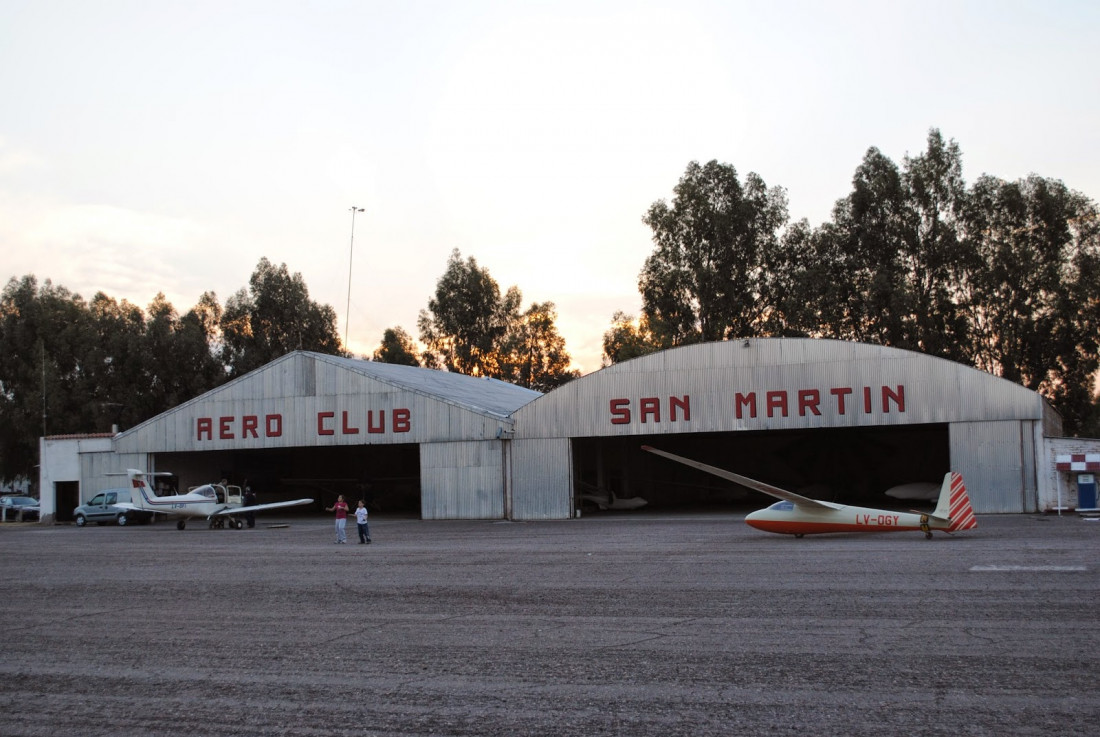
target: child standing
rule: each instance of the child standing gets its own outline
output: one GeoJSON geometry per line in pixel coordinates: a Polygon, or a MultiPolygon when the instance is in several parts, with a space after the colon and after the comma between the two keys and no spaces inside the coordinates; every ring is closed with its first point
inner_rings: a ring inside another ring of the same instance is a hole
{"type": "Polygon", "coordinates": [[[355,513],[360,544],[369,544],[371,541],[369,533],[368,514],[364,501],[359,500],[355,513]]]}

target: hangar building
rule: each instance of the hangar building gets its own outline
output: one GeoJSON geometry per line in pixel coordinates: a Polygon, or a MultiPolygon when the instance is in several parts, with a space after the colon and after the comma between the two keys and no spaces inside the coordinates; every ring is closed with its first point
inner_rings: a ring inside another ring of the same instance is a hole
{"type": "Polygon", "coordinates": [[[130,467],[172,472],[178,489],[222,478],[238,483],[247,478],[265,502],[311,495],[319,507],[331,505],[337,493],[368,497],[376,510],[414,513],[425,519],[566,519],[576,515],[587,495],[642,496],[655,508],[720,506],[743,495],[743,490],[640,450],[648,444],[814,496],[852,503],[876,503],[888,486],[919,481],[939,482],[949,469],[963,472],[976,513],[1029,512],[1046,508],[1058,481],[1047,440],[1061,436],[1061,417],[1036,393],[973,368],[904,350],[832,340],[756,338],[679,347],[606,367],[544,395],[495,380],[304,352],[292,353],[110,439],[81,444],[42,439],[42,517],[64,521],[67,510],[120,481],[112,475],[130,467]]]}
{"type": "Polygon", "coordinates": [[[570,490],[593,488],[664,504],[725,498],[731,491],[704,474],[640,451],[644,443],[790,489],[809,488],[817,498],[832,498],[841,503],[871,502],[890,486],[920,481],[939,482],[949,469],[963,473],[976,513],[1037,511],[1039,467],[1043,462],[1044,436],[1061,436],[1061,418],[1040,395],[1013,383],[960,364],[905,350],[833,340],[768,338],[736,340],[679,347],[610,366],[572,382],[516,410],[512,453],[514,509],[519,517],[561,517],[570,511],[570,490]]]}
{"type": "MultiPolygon", "coordinates": [[[[512,432],[511,413],[541,393],[492,379],[299,351],[289,354],[114,437],[111,452],[79,452],[79,499],[85,501],[100,490],[126,484],[115,475],[129,468],[174,473],[168,484],[178,491],[223,478],[234,484],[247,480],[263,502],[311,496],[319,507],[330,506],[341,492],[351,498],[369,497],[375,510],[419,512],[424,518],[502,518],[512,516],[504,504],[504,458],[500,438],[512,432]]],[[[55,477],[53,470],[65,467],[63,451],[47,462],[49,439],[43,439],[42,503],[47,506],[48,490],[71,479],[55,477]]],[[[58,498],[55,511],[44,507],[41,514],[56,513],[60,522],[81,501],[58,498]]]]}

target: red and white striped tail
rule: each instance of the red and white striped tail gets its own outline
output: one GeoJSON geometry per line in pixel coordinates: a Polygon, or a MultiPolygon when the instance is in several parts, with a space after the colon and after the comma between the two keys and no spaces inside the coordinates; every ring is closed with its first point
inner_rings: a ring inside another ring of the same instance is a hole
{"type": "Polygon", "coordinates": [[[951,480],[948,516],[952,522],[946,531],[951,532],[975,528],[977,524],[962,476],[956,472],[951,472],[951,480]]]}

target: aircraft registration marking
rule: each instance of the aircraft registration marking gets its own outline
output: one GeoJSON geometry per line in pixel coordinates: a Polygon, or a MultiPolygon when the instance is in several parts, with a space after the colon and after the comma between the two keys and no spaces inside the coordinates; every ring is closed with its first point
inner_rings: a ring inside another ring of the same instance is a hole
{"type": "Polygon", "coordinates": [[[888,527],[898,526],[901,515],[887,514],[880,514],[876,515],[867,513],[856,515],[856,525],[863,526],[870,526],[874,525],[888,527]]]}

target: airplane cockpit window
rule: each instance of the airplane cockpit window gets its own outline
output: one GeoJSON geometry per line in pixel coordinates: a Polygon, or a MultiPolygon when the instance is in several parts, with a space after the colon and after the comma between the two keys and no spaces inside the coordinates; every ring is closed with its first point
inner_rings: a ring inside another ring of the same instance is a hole
{"type": "Polygon", "coordinates": [[[196,494],[197,493],[206,498],[215,499],[216,497],[214,490],[211,486],[205,485],[194,490],[196,494]]]}
{"type": "Polygon", "coordinates": [[[783,500],[784,501],[779,501],[769,506],[768,509],[776,511],[794,511],[794,505],[792,502],[783,500]]]}

